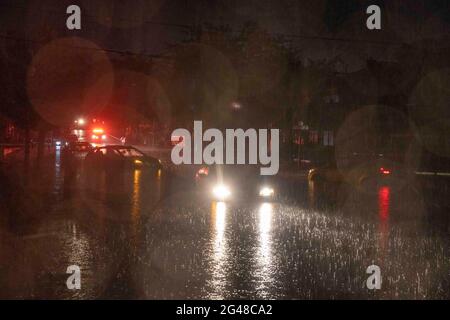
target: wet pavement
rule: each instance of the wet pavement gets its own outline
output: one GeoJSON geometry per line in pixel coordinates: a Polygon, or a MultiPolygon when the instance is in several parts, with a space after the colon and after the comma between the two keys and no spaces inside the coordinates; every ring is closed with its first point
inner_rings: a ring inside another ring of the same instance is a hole
{"type": "Polygon", "coordinates": [[[58,151],[40,163],[26,166],[21,162],[4,164],[1,171],[0,216],[0,298],[134,298],[138,299],[211,298],[241,298],[296,299],[329,298],[369,299],[374,298],[450,299],[450,264],[449,211],[434,198],[432,204],[418,185],[401,188],[382,185],[363,191],[347,186],[312,185],[303,178],[285,178],[277,184],[278,200],[273,202],[263,202],[256,199],[236,202],[214,202],[207,198],[200,189],[196,189],[192,180],[174,176],[167,171],[151,172],[136,170],[125,172],[92,171],[85,167],[82,160],[70,166],[63,162],[58,151]],[[382,287],[379,291],[366,288],[366,268],[374,263],[381,268],[382,287]],[[71,264],[81,267],[81,290],[70,290],[66,287],[67,269],[71,264]]]}

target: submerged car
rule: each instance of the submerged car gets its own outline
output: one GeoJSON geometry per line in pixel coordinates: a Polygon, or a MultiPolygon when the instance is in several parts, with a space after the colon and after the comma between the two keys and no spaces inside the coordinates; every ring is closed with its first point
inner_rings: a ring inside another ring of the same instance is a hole
{"type": "Polygon", "coordinates": [[[275,187],[273,183],[268,176],[261,176],[259,168],[249,165],[210,165],[200,167],[196,172],[195,178],[198,186],[208,196],[215,200],[221,201],[234,200],[245,200],[253,198],[261,198],[267,201],[272,201],[276,198],[275,187]]]}
{"type": "Polygon", "coordinates": [[[95,168],[114,169],[143,169],[145,168],[157,170],[162,168],[160,160],[147,155],[133,146],[111,145],[106,145],[108,146],[94,147],[86,156],[86,161],[88,165],[95,168]]]}

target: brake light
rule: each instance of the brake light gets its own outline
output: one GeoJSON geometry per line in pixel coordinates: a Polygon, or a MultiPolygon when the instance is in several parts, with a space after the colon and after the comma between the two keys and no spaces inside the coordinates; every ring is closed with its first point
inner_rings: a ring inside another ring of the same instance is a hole
{"type": "Polygon", "coordinates": [[[207,176],[209,174],[209,170],[208,167],[203,167],[199,169],[196,175],[197,177],[202,176],[207,176]]]}
{"type": "Polygon", "coordinates": [[[385,175],[389,175],[391,172],[391,171],[382,167],[380,169],[380,173],[385,175]]]}

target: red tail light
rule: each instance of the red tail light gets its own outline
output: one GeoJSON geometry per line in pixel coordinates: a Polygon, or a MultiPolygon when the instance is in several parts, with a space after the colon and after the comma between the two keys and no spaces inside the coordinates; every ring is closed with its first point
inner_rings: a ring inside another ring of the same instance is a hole
{"type": "Polygon", "coordinates": [[[392,172],[391,171],[382,167],[380,169],[380,173],[384,175],[388,175],[392,172]]]}
{"type": "Polygon", "coordinates": [[[207,167],[203,167],[199,169],[196,175],[198,177],[203,175],[204,176],[209,174],[209,169],[207,167]]]}

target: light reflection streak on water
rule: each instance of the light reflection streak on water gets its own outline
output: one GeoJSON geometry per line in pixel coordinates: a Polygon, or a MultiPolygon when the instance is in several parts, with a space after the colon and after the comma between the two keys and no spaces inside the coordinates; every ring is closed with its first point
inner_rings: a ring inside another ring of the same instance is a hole
{"type": "Polygon", "coordinates": [[[212,248],[213,257],[212,255],[211,282],[212,292],[208,297],[212,299],[222,299],[224,298],[222,294],[225,288],[226,282],[226,274],[224,268],[225,263],[227,259],[226,246],[227,248],[226,229],[226,204],[223,202],[212,202],[211,210],[212,220],[211,219],[213,231],[212,248]]]}
{"type": "Polygon", "coordinates": [[[258,266],[257,275],[260,281],[260,283],[257,289],[264,296],[268,294],[267,288],[267,284],[272,283],[272,264],[273,260],[272,253],[272,240],[271,235],[273,212],[273,205],[270,203],[262,203],[259,208],[258,212],[259,226],[259,235],[258,262],[258,266]]]}
{"type": "Polygon", "coordinates": [[[162,170],[160,169],[158,169],[157,173],[156,190],[156,201],[160,200],[161,196],[162,186],[162,170]]]}
{"type": "Polygon", "coordinates": [[[135,171],[134,169],[133,180],[132,203],[132,211],[131,209],[133,223],[134,223],[138,222],[139,218],[140,208],[140,190],[141,174],[141,170],[136,169],[135,171]]]}
{"type": "Polygon", "coordinates": [[[64,182],[63,179],[61,169],[61,152],[59,148],[57,148],[55,152],[55,175],[54,190],[54,194],[60,194],[62,189],[63,183],[64,182]]]}
{"type": "Polygon", "coordinates": [[[390,203],[390,187],[386,186],[381,186],[378,191],[378,213],[379,221],[380,243],[380,247],[384,250],[387,244],[389,235],[389,225],[390,203]]]}
{"type": "Polygon", "coordinates": [[[314,182],[313,182],[310,180],[308,180],[308,198],[309,204],[312,208],[315,204],[315,187],[314,182]]]}
{"type": "Polygon", "coordinates": [[[160,180],[162,175],[162,170],[160,169],[158,169],[157,174],[157,179],[160,180]]]}
{"type": "Polygon", "coordinates": [[[131,206],[131,215],[132,231],[132,235],[133,233],[135,239],[137,238],[137,234],[140,220],[140,211],[141,203],[140,199],[141,179],[141,170],[137,169],[135,169],[133,175],[133,185],[131,206]]]}

